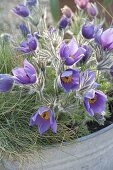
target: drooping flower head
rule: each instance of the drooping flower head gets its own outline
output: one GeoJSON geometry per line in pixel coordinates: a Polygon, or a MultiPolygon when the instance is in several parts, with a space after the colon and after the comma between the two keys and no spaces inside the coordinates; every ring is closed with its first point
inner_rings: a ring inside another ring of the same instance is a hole
{"type": "Polygon", "coordinates": [[[75,3],[79,8],[84,9],[86,8],[89,1],[90,0],[74,0],[75,3]]]}
{"type": "Polygon", "coordinates": [[[32,64],[27,61],[27,59],[25,59],[23,64],[25,65],[22,67],[17,67],[13,69],[12,70],[13,76],[14,74],[14,79],[17,83],[26,84],[32,84],[36,82],[37,81],[37,77],[36,70],[32,64]]]}
{"type": "Polygon", "coordinates": [[[60,56],[63,61],[64,61],[65,65],[70,66],[74,64],[74,63],[79,61],[84,55],[85,49],[81,47],[79,47],[75,39],[76,38],[72,38],[69,42],[70,43],[65,43],[67,42],[63,41],[60,47],[60,56]]]}
{"type": "Polygon", "coordinates": [[[58,24],[59,29],[64,29],[69,25],[70,21],[69,17],[68,19],[64,14],[59,21],[58,24]]]}
{"type": "Polygon", "coordinates": [[[105,111],[106,101],[107,101],[107,97],[103,92],[98,90],[90,89],[89,91],[85,92],[83,96],[84,98],[84,106],[86,110],[89,114],[89,115],[94,116],[94,113],[100,113],[104,111],[105,111]]]}
{"type": "Polygon", "coordinates": [[[15,7],[11,10],[16,14],[23,17],[28,17],[29,15],[29,11],[28,7],[21,3],[19,4],[17,4],[16,7],[15,7]]]}
{"type": "Polygon", "coordinates": [[[87,23],[83,25],[82,28],[82,34],[86,39],[90,39],[94,38],[95,31],[95,27],[94,24],[90,23],[87,23]]]}
{"type": "Polygon", "coordinates": [[[29,34],[30,34],[30,32],[28,28],[24,23],[20,23],[19,25],[19,29],[20,29],[24,37],[28,36],[26,35],[29,34]]]}
{"type": "Polygon", "coordinates": [[[98,15],[98,12],[97,5],[92,3],[88,3],[87,6],[87,11],[89,16],[93,17],[98,15]]]}
{"type": "Polygon", "coordinates": [[[20,43],[20,47],[16,49],[19,49],[17,50],[21,51],[25,53],[29,53],[35,50],[36,50],[37,46],[37,40],[33,35],[29,34],[28,33],[26,40],[25,40],[20,43]]]}
{"type": "Polygon", "coordinates": [[[113,28],[110,28],[106,30],[98,36],[100,36],[100,38],[98,37],[100,40],[100,44],[104,50],[105,49],[112,50],[113,48],[113,28]]]}
{"type": "Polygon", "coordinates": [[[38,130],[40,134],[42,134],[50,128],[51,128],[54,133],[56,133],[57,129],[57,126],[56,121],[54,116],[54,112],[49,108],[45,106],[40,106],[42,107],[39,107],[38,111],[31,116],[30,121],[30,126],[36,125],[38,126],[38,130]]]}
{"type": "Polygon", "coordinates": [[[71,18],[73,14],[72,10],[71,9],[71,8],[66,5],[61,9],[62,14],[66,16],[67,18],[71,18]]]}
{"type": "Polygon", "coordinates": [[[6,92],[10,90],[11,90],[12,87],[14,82],[13,78],[9,75],[7,74],[0,74],[0,92],[6,92]]]}
{"type": "Polygon", "coordinates": [[[78,69],[72,69],[70,68],[66,70],[61,73],[58,78],[58,82],[59,86],[63,88],[65,92],[67,92],[71,90],[78,89],[80,80],[80,74],[78,69]]]}

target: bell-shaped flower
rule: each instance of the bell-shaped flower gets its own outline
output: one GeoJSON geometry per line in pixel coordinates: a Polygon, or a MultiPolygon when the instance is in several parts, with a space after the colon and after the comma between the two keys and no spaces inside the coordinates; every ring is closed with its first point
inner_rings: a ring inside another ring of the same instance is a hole
{"type": "Polygon", "coordinates": [[[82,34],[86,39],[90,39],[94,38],[95,31],[95,27],[94,24],[90,23],[87,23],[83,25],[82,28],[82,34]]]}
{"type": "Polygon", "coordinates": [[[75,90],[79,88],[80,76],[80,71],[77,69],[72,69],[70,68],[66,70],[61,73],[58,78],[58,83],[59,87],[62,87],[63,88],[65,92],[69,92],[71,90],[75,90]]]}
{"type": "Polygon", "coordinates": [[[51,128],[54,133],[56,133],[57,129],[57,126],[56,121],[54,116],[54,112],[49,108],[45,106],[40,106],[42,107],[39,107],[38,111],[33,114],[30,119],[30,126],[36,125],[38,126],[38,130],[40,134],[42,134],[50,128],[51,128]]]}
{"type": "Polygon", "coordinates": [[[29,11],[28,7],[21,3],[19,4],[17,4],[12,10],[14,13],[20,16],[24,17],[28,17],[29,15],[29,11]]]}
{"type": "Polygon", "coordinates": [[[68,19],[64,14],[59,21],[58,24],[59,29],[64,29],[69,25],[70,21],[69,17],[68,19]]]}
{"type": "Polygon", "coordinates": [[[89,16],[94,17],[98,15],[98,12],[97,5],[92,3],[88,3],[87,7],[87,11],[89,16]]]}
{"type": "Polygon", "coordinates": [[[100,34],[100,44],[104,50],[105,49],[112,50],[113,48],[113,28],[110,28],[108,29],[104,31],[102,31],[104,32],[100,34]]]}
{"type": "Polygon", "coordinates": [[[10,90],[11,90],[12,86],[13,86],[14,80],[10,75],[6,74],[0,74],[0,92],[6,92],[10,90]]]}
{"type": "Polygon", "coordinates": [[[35,51],[37,47],[37,39],[33,36],[30,34],[28,34],[26,40],[25,40],[20,43],[20,47],[19,47],[16,49],[25,53],[29,53],[35,51]]]}
{"type": "Polygon", "coordinates": [[[36,70],[32,64],[27,61],[27,59],[25,59],[23,64],[25,65],[22,67],[17,67],[13,69],[12,70],[13,76],[14,74],[14,79],[17,83],[26,84],[32,84],[36,82],[37,81],[37,77],[36,70]]]}
{"type": "Polygon", "coordinates": [[[105,111],[105,110],[106,105],[107,97],[102,91],[98,90],[90,89],[91,90],[87,91],[83,94],[84,102],[84,106],[86,110],[89,114],[89,115],[94,116],[95,113],[100,113],[104,111],[105,111]]]}
{"type": "Polygon", "coordinates": [[[75,3],[79,8],[84,9],[86,8],[89,1],[90,0],[74,0],[75,3]]]}
{"type": "Polygon", "coordinates": [[[70,66],[79,61],[83,57],[86,50],[83,48],[78,46],[77,42],[76,42],[75,38],[72,38],[69,43],[67,43],[64,41],[61,43],[60,48],[60,56],[63,61],[64,61],[65,65],[70,66]]]}
{"type": "Polygon", "coordinates": [[[67,18],[71,18],[73,14],[72,10],[71,9],[71,8],[66,5],[62,8],[61,9],[62,14],[66,16],[67,18]]]}

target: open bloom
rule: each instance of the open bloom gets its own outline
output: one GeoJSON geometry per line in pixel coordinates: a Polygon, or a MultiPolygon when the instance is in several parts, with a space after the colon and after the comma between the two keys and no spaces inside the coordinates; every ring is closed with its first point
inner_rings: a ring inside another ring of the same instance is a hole
{"type": "Polygon", "coordinates": [[[79,85],[80,78],[80,74],[78,69],[72,69],[70,68],[66,70],[61,73],[58,78],[58,83],[60,87],[64,88],[64,91],[67,92],[71,90],[78,89],[79,85]]]}
{"type": "Polygon", "coordinates": [[[13,76],[14,74],[14,80],[18,81],[17,82],[17,83],[26,84],[31,84],[35,83],[37,79],[36,72],[36,71],[33,65],[28,62],[26,58],[24,61],[24,66],[22,67],[17,67],[12,70],[13,76]]]}
{"type": "Polygon", "coordinates": [[[53,111],[49,108],[44,106],[40,106],[42,107],[39,107],[38,111],[31,116],[30,121],[30,126],[37,125],[38,127],[39,133],[41,134],[48,130],[50,127],[55,134],[57,130],[57,126],[53,111]]]}
{"type": "Polygon", "coordinates": [[[70,21],[69,17],[68,19],[64,14],[59,21],[58,23],[59,29],[64,29],[69,25],[70,21]]]}
{"type": "Polygon", "coordinates": [[[84,9],[86,8],[89,1],[90,0],[74,0],[75,3],[79,8],[84,9]]]}
{"type": "Polygon", "coordinates": [[[14,82],[13,78],[9,75],[7,74],[0,74],[0,92],[5,92],[9,91],[12,87],[14,82]]]}
{"type": "Polygon", "coordinates": [[[70,66],[74,64],[74,63],[79,61],[84,55],[85,49],[81,47],[79,47],[75,39],[76,38],[72,38],[69,43],[65,43],[67,42],[63,41],[60,47],[60,56],[63,61],[64,61],[65,65],[70,66]]]}
{"type": "Polygon", "coordinates": [[[108,49],[109,50],[113,49],[113,28],[110,28],[106,30],[98,36],[100,36],[100,38],[98,37],[100,41],[99,40],[100,45],[104,48],[102,49],[108,49]]]}
{"type": "Polygon", "coordinates": [[[29,11],[28,7],[23,4],[19,3],[21,4],[17,4],[17,6],[12,9],[13,12],[20,16],[25,17],[29,16],[29,11]]]}
{"type": "Polygon", "coordinates": [[[84,106],[86,110],[89,114],[89,115],[94,116],[94,113],[100,113],[104,111],[105,109],[107,97],[103,92],[98,90],[90,89],[89,91],[85,92],[83,96],[84,98],[84,106]]]}
{"type": "Polygon", "coordinates": [[[36,50],[37,46],[37,39],[35,37],[30,34],[28,34],[26,40],[25,40],[20,43],[20,47],[16,48],[19,50],[25,53],[29,53],[35,50],[36,50]]]}
{"type": "Polygon", "coordinates": [[[95,26],[91,23],[86,23],[88,24],[84,24],[82,27],[82,34],[86,39],[90,39],[94,38],[95,30],[95,26]]]}
{"type": "Polygon", "coordinates": [[[88,3],[87,8],[88,15],[93,17],[98,15],[98,10],[96,4],[90,3],[88,3]]]}

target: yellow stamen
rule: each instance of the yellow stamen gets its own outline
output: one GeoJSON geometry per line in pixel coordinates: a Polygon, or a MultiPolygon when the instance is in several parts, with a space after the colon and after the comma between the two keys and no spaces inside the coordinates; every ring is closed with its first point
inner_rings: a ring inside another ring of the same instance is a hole
{"type": "Polygon", "coordinates": [[[42,116],[40,117],[46,120],[50,118],[50,113],[47,111],[43,112],[40,116],[42,116]]]}
{"type": "Polygon", "coordinates": [[[66,77],[61,77],[61,79],[64,83],[68,83],[72,81],[72,76],[67,76],[69,77],[64,76],[66,77]]]}
{"type": "Polygon", "coordinates": [[[89,103],[93,104],[94,102],[95,104],[97,97],[96,99],[96,95],[95,94],[94,98],[90,99],[88,99],[89,103]]]}
{"type": "Polygon", "coordinates": [[[69,58],[74,59],[74,56],[70,55],[69,58]]]}

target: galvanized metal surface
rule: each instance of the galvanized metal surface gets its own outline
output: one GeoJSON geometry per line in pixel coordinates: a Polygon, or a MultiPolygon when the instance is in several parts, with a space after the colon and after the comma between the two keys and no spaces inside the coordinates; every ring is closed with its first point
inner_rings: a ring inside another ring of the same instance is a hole
{"type": "Polygon", "coordinates": [[[40,159],[37,157],[40,157],[36,154],[30,162],[25,162],[22,167],[19,168],[19,165],[17,161],[11,161],[4,159],[3,162],[4,165],[6,170],[113,170],[113,124],[102,130],[87,136],[79,139],[75,142],[70,144],[65,144],[65,146],[60,146],[45,148],[46,149],[42,151],[42,157],[44,158],[40,159]]]}

